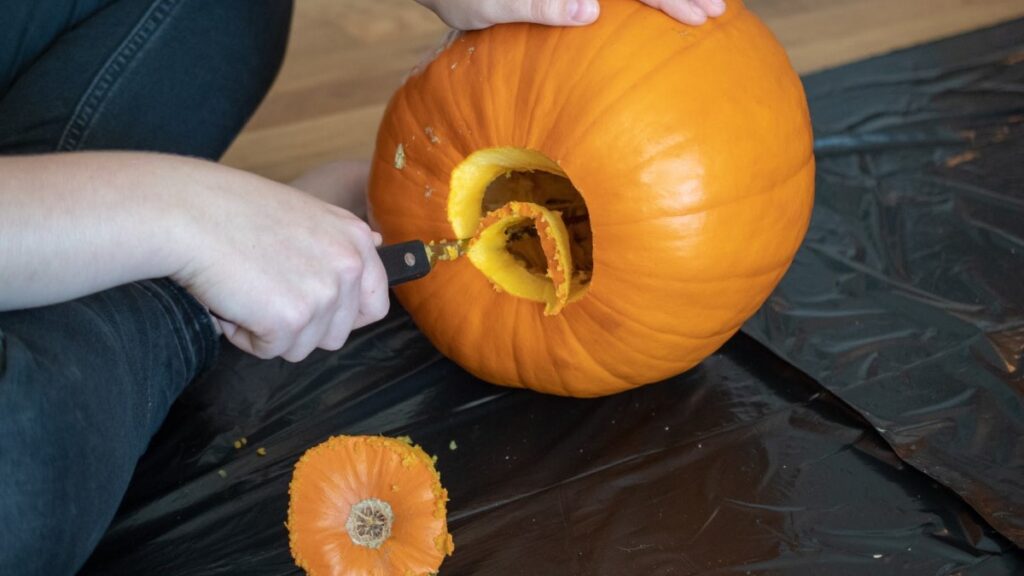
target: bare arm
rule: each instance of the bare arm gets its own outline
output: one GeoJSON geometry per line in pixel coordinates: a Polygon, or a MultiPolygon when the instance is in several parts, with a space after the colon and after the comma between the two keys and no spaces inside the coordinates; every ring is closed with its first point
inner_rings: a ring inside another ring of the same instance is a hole
{"type": "Polygon", "coordinates": [[[353,329],[383,317],[388,307],[386,277],[373,245],[379,241],[366,224],[348,212],[322,202],[293,188],[213,163],[181,157],[135,153],[80,153],[0,159],[0,309],[22,308],[58,302],[139,279],[169,276],[181,283],[219,318],[223,331],[235,345],[258,356],[300,360],[316,347],[338,349],[353,329]]]}
{"type": "Polygon", "coordinates": [[[134,154],[68,154],[60,155],[0,158],[0,310],[24,308],[60,302],[139,279],[171,276],[184,268],[187,258],[178,249],[187,242],[178,188],[195,176],[194,170],[157,156],[134,154]]]}

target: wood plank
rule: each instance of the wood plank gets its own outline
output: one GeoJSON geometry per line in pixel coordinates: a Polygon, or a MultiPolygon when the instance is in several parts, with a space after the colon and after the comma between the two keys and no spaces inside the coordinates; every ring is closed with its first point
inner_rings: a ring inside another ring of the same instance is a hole
{"type": "MultiPolygon", "coordinates": [[[[411,0],[302,0],[297,2],[289,51],[279,77],[268,97],[223,159],[225,163],[283,181],[294,177],[311,167],[335,158],[368,158],[372,152],[376,129],[388,98],[408,72],[437,46],[447,29],[434,15],[411,0]]],[[[1024,17],[1024,0],[747,0],[747,5],[761,16],[786,47],[796,70],[806,73],[963,32],[1010,19],[1024,17]]]]}
{"type": "Polygon", "coordinates": [[[896,2],[889,0],[751,0],[747,3],[771,27],[787,50],[795,68],[802,74],[835,66],[918,44],[980,28],[1004,21],[1024,16],[1024,0],[907,0],[896,2]]]}

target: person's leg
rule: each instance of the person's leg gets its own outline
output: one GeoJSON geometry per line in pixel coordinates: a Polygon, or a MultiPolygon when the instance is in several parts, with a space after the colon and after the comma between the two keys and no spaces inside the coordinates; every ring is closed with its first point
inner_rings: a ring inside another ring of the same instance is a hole
{"type": "MultiPolygon", "coordinates": [[[[203,306],[169,280],[156,280],[132,284],[59,305],[0,314],[0,486],[0,576],[71,575],[81,566],[113,517],[137,461],[178,393],[211,363],[219,342],[203,306]]],[[[14,154],[95,149],[151,150],[218,158],[267,91],[280,63],[286,41],[292,4],[286,0],[115,0],[58,37],[18,74],[0,101],[0,153],[14,154]]]]}
{"type": "Polygon", "coordinates": [[[287,42],[291,11],[291,0],[116,0],[55,39],[14,81],[0,98],[0,155],[62,151],[117,149],[158,151],[218,159],[258,105],[277,73],[287,42]]]}
{"type": "Polygon", "coordinates": [[[115,0],[49,0],[38,2],[26,2],[22,0],[0,0],[0,54],[0,94],[5,93],[16,78],[26,69],[31,66],[46,48],[59,36],[115,0]]]}
{"type": "Polygon", "coordinates": [[[4,352],[0,352],[0,537],[0,575],[72,575],[88,557],[108,525],[122,497],[136,463],[179,393],[190,380],[210,366],[217,352],[217,337],[205,309],[168,281],[142,282],[60,305],[0,314],[4,352]]]}

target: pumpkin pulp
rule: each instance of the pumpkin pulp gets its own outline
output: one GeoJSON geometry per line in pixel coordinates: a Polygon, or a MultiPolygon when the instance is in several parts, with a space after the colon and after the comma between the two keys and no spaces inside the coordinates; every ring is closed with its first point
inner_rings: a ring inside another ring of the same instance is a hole
{"type": "Polygon", "coordinates": [[[496,289],[520,298],[545,304],[545,315],[559,314],[566,305],[583,297],[588,289],[593,272],[592,243],[589,215],[584,199],[558,164],[538,151],[510,147],[479,150],[470,155],[452,171],[447,211],[449,220],[458,239],[472,239],[466,254],[474,266],[490,280],[496,289]]]}

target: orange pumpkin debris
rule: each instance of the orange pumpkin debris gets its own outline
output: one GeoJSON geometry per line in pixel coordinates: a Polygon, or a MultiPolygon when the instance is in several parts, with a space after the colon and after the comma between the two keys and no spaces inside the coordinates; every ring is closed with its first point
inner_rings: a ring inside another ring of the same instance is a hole
{"type": "Polygon", "coordinates": [[[372,436],[336,436],[307,451],[296,464],[289,490],[290,502],[287,524],[291,551],[297,565],[313,576],[418,576],[436,573],[445,556],[452,553],[454,545],[447,528],[446,513],[447,491],[442,487],[432,459],[421,448],[401,439],[372,436]]]}

